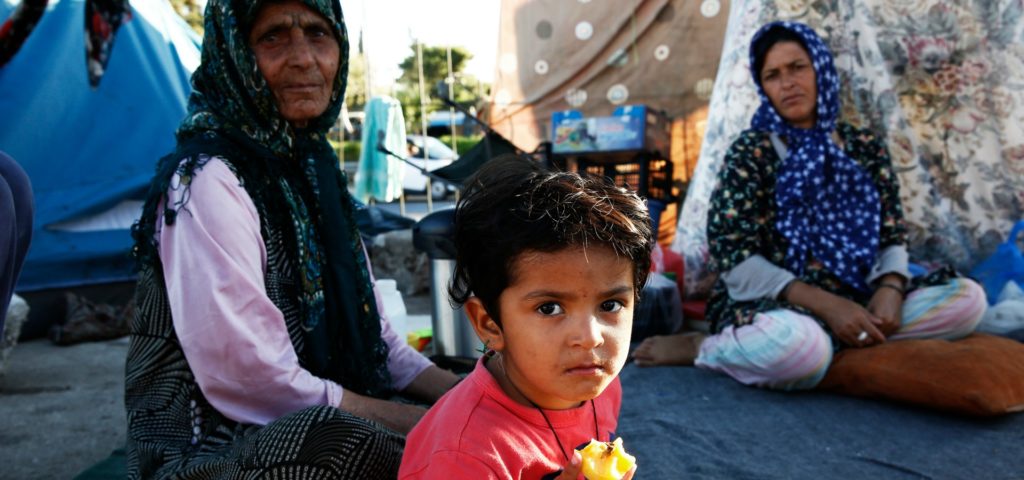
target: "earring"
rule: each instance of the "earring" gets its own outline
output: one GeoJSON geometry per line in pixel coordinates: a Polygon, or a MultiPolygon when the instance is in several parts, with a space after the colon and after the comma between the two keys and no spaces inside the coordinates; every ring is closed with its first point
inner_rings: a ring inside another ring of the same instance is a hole
{"type": "Polygon", "coordinates": [[[476,349],[477,352],[485,355],[490,351],[489,347],[490,339],[483,341],[483,346],[476,349]]]}

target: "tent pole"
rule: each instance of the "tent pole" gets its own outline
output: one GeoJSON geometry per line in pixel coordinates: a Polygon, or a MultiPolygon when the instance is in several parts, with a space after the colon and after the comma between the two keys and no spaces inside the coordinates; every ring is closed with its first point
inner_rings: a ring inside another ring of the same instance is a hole
{"type": "MultiPolygon", "coordinates": [[[[427,133],[426,108],[426,98],[424,74],[422,42],[417,39],[417,51],[419,82],[420,104],[420,115],[421,137],[423,140],[422,148],[423,156],[423,167],[425,171],[429,171],[428,158],[429,160],[429,151],[427,133]]],[[[426,187],[427,207],[428,213],[433,212],[432,189],[432,183],[430,177],[426,176],[426,187]]]]}
{"type": "MultiPolygon", "coordinates": [[[[455,102],[454,88],[455,78],[453,70],[453,66],[451,48],[450,45],[446,47],[447,53],[447,62],[448,74],[447,78],[448,90],[448,96],[451,101],[455,102]]],[[[456,111],[453,107],[449,107],[450,128],[451,140],[451,149],[457,155],[458,153],[456,124],[454,116],[456,111]]]]}

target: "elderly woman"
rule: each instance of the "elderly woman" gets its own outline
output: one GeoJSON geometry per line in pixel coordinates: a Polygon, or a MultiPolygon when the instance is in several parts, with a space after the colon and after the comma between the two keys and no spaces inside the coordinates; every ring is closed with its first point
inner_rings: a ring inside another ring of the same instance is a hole
{"type": "Polygon", "coordinates": [[[420,406],[383,400],[398,392],[431,403],[458,381],[455,375],[438,368],[402,342],[383,317],[338,161],[324,136],[342,108],[347,71],[348,43],[338,0],[272,1],[211,0],[207,6],[202,62],[193,76],[189,112],[178,131],[176,152],[160,161],[141,219],[134,229],[135,254],[141,266],[126,377],[129,468],[131,478],[238,478],[258,476],[289,478],[386,478],[396,476],[406,434],[426,411],[420,406]]]}
{"type": "Polygon", "coordinates": [[[750,50],[752,74],[762,99],[749,128],[730,146],[712,199],[708,227],[712,265],[720,274],[708,306],[712,335],[691,333],[649,338],[633,353],[638,365],[691,364],[726,374],[745,384],[785,390],[814,388],[827,372],[835,348],[864,348],[890,341],[915,338],[958,339],[972,333],[985,308],[984,294],[979,285],[943,270],[909,283],[906,235],[896,179],[883,143],[868,131],[837,123],[839,80],[828,48],[815,32],[803,24],[780,22],[764,26],[753,38],[750,50]]]}

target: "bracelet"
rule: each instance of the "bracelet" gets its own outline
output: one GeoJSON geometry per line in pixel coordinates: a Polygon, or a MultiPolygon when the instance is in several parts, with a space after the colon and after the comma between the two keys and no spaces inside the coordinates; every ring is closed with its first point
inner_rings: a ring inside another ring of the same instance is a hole
{"type": "Polygon", "coordinates": [[[892,284],[886,283],[882,283],[878,285],[878,289],[883,288],[889,288],[895,290],[900,293],[901,297],[905,297],[906,293],[906,291],[902,288],[892,284]]]}

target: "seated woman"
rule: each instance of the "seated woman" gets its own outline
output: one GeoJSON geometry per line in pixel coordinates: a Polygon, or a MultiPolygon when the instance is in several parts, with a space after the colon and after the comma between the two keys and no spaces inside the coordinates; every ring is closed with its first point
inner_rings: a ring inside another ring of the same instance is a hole
{"type": "Polygon", "coordinates": [[[779,22],[766,25],[754,36],[750,49],[751,68],[762,102],[750,125],[729,148],[711,203],[708,230],[713,269],[721,272],[706,310],[713,334],[688,333],[648,338],[633,354],[637,365],[692,364],[729,375],[744,384],[784,390],[814,388],[825,375],[835,348],[864,348],[890,341],[915,338],[957,339],[972,333],[985,309],[985,296],[981,286],[943,270],[909,283],[906,235],[896,178],[883,143],[868,131],[837,123],[839,82],[829,49],[811,28],[797,23],[779,22]]]}
{"type": "Polygon", "coordinates": [[[429,404],[457,382],[458,376],[438,368],[402,342],[383,316],[354,217],[354,205],[326,134],[341,110],[347,73],[348,42],[338,1],[257,1],[212,0],[207,4],[202,63],[193,75],[189,111],[177,133],[177,150],[160,162],[139,223],[134,227],[135,253],[141,267],[126,372],[129,478],[395,478],[403,451],[404,436],[425,413],[424,407],[385,400],[397,391],[429,404]]]}
{"type": "Polygon", "coordinates": [[[0,339],[2,339],[7,312],[31,240],[34,209],[32,189],[29,179],[17,162],[4,152],[0,150],[0,339]]]}

